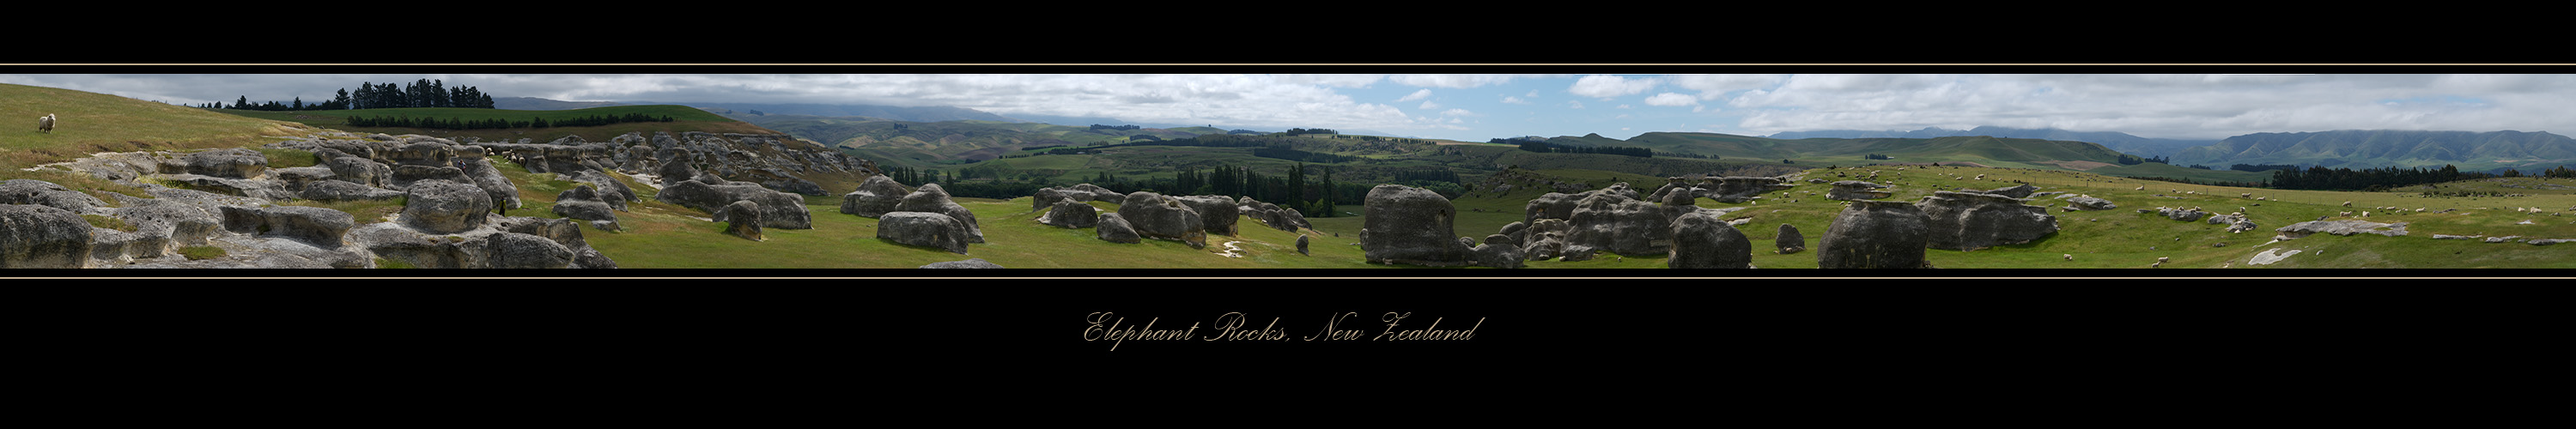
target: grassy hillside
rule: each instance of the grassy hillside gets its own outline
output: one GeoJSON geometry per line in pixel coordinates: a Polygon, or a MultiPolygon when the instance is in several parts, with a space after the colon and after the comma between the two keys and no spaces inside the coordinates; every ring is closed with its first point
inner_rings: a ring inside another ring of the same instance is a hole
{"type": "Polygon", "coordinates": [[[13,123],[0,133],[0,166],[13,170],[39,164],[65,161],[95,152],[149,150],[179,150],[251,146],[276,141],[265,136],[291,136],[304,134],[306,127],[296,123],[249,118],[197,109],[103,94],[52,88],[0,84],[0,115],[13,123]],[[59,117],[56,128],[50,133],[37,132],[37,118],[49,114],[59,117]]]}

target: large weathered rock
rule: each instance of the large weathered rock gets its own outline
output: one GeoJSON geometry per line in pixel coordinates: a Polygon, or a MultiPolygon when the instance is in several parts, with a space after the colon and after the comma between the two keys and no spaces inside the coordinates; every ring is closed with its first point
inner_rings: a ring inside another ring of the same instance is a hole
{"type": "Polygon", "coordinates": [[[549,208],[552,213],[567,218],[593,222],[594,226],[604,223],[613,227],[604,230],[616,230],[618,218],[613,208],[590,185],[584,184],[559,194],[555,204],[549,208]]]}
{"type": "Polygon", "coordinates": [[[341,181],[370,186],[380,187],[389,185],[393,174],[392,167],[372,160],[354,156],[328,158],[320,164],[333,173],[332,180],[341,181]]]}
{"type": "Polygon", "coordinates": [[[1117,213],[1140,237],[1152,239],[1180,241],[1194,248],[1204,247],[1206,243],[1204,223],[1200,214],[1176,198],[1148,191],[1140,191],[1126,195],[1117,213]]]}
{"type": "MultiPolygon", "coordinates": [[[[489,160],[481,156],[482,148],[473,146],[465,146],[457,152],[476,154],[472,156],[460,156],[453,162],[459,166],[461,175],[467,182],[484,189],[494,202],[497,209],[505,213],[507,209],[513,209],[521,207],[523,203],[518,197],[517,186],[500,173],[499,169],[492,165],[489,160]]],[[[611,184],[615,184],[615,180],[608,180],[611,184]]]]}
{"type": "Polygon", "coordinates": [[[308,184],[299,195],[304,199],[319,201],[340,201],[363,200],[377,201],[390,200],[404,196],[405,192],[373,187],[353,182],[334,180],[327,180],[308,184]]]}
{"type": "Polygon", "coordinates": [[[678,182],[660,191],[657,195],[658,200],[672,203],[712,214],[737,201],[752,201],[762,209],[761,226],[767,228],[796,229],[811,229],[811,217],[803,202],[802,197],[797,194],[771,190],[755,184],[736,184],[712,185],[694,180],[678,182]]]}
{"type": "Polygon", "coordinates": [[[0,204],[0,268],[59,268],[66,269],[86,267],[93,245],[93,228],[78,214],[68,210],[48,206],[27,204],[0,204]]]}
{"type": "Polygon", "coordinates": [[[2063,208],[2067,211],[2092,210],[2107,210],[2116,209],[2118,206],[2110,201],[2099,198],[2087,196],[2075,196],[2077,197],[2067,198],[2068,205],[2063,208]]]}
{"type": "Polygon", "coordinates": [[[1709,189],[1709,198],[1726,203],[1741,203],[1758,199],[1764,193],[1794,188],[1793,184],[1785,183],[1776,177],[1747,177],[1729,176],[1703,179],[1704,187],[1709,189]]]}
{"type": "Polygon", "coordinates": [[[452,234],[474,229],[484,225],[493,213],[493,201],[481,188],[468,184],[443,180],[427,180],[411,184],[405,191],[406,205],[400,216],[403,225],[432,234],[452,234]]]}
{"type": "Polygon", "coordinates": [[[966,228],[961,221],[943,214],[926,212],[896,211],[881,215],[876,231],[876,238],[900,244],[938,248],[959,254],[967,254],[966,228]]]}
{"type": "Polygon", "coordinates": [[[436,180],[470,184],[474,183],[472,178],[465,175],[462,169],[453,166],[405,165],[392,166],[392,176],[387,179],[388,186],[396,189],[407,188],[421,181],[436,180]]]}
{"type": "Polygon", "coordinates": [[[2021,184],[2016,186],[1979,191],[1970,191],[1973,192],[2004,196],[2012,198],[2030,198],[2033,192],[2036,192],[2038,188],[2028,184],[2021,184]]]}
{"type": "Polygon", "coordinates": [[[1750,239],[1723,219],[1714,211],[1692,211],[1678,217],[1673,221],[1670,234],[1673,240],[1666,258],[1667,268],[1752,268],[1750,264],[1752,260],[1750,239]]]}
{"type": "Polygon", "coordinates": [[[1557,258],[1563,256],[1568,245],[1567,236],[1573,228],[1563,219],[1541,219],[1530,223],[1520,231],[1520,242],[1527,260],[1544,260],[1557,258]]]}
{"type": "Polygon", "coordinates": [[[1852,202],[1831,221],[1815,249],[1821,268],[1920,268],[1925,266],[1925,255],[1930,236],[1928,217],[1915,204],[1904,202],[1859,200],[1852,202]]]}
{"type": "Polygon", "coordinates": [[[723,233],[755,241],[765,241],[760,225],[761,209],[758,204],[751,201],[737,201],[714,214],[713,220],[727,223],[727,227],[723,233]]]}
{"type": "Polygon", "coordinates": [[[1930,248],[1950,250],[1969,250],[2001,245],[2026,243],[2054,233],[2059,229],[2054,216],[2047,214],[2046,207],[2024,204],[2024,200],[1995,193],[1936,191],[1916,204],[1926,218],[1929,235],[1927,244],[1930,248]]]}
{"type": "Polygon", "coordinates": [[[1119,213],[1102,213],[1096,226],[1096,238],[1101,240],[1119,243],[1141,243],[1141,236],[1133,228],[1119,213]]]}
{"type": "Polygon", "coordinates": [[[482,242],[480,246],[467,245],[466,247],[479,247],[483,249],[485,268],[518,269],[548,269],[572,267],[577,255],[571,248],[548,238],[523,233],[499,232],[474,239],[482,242]]]}
{"type": "Polygon", "coordinates": [[[77,213],[91,213],[106,205],[106,202],[86,193],[74,191],[55,183],[31,179],[11,179],[0,182],[0,204],[26,204],[47,206],[77,213]]]}
{"type": "Polygon", "coordinates": [[[926,212],[943,214],[956,219],[966,227],[967,235],[966,240],[970,243],[983,243],[984,239],[978,222],[973,212],[954,202],[938,183],[920,185],[914,192],[904,195],[896,204],[893,211],[902,212],[926,212]]]}
{"type": "Polygon", "coordinates": [[[337,248],[344,245],[343,238],[356,224],[352,216],[346,212],[316,207],[298,206],[252,207],[222,206],[225,229],[234,232],[291,238],[324,248],[337,248]]]}
{"type": "Polygon", "coordinates": [[[878,175],[867,178],[852,192],[843,195],[843,202],[840,208],[841,213],[873,218],[894,210],[903,197],[911,192],[889,177],[878,175]]]}
{"type": "Polygon", "coordinates": [[[1671,244],[1671,227],[1661,205],[1633,199],[1616,193],[1593,193],[1578,202],[1567,222],[1572,228],[1568,236],[1568,244],[1587,246],[1604,251],[1625,255],[1646,255],[1667,253],[1671,244]]]}
{"type": "Polygon", "coordinates": [[[1881,190],[1890,186],[1863,181],[1854,181],[1849,180],[1832,182],[1833,188],[1827,192],[1827,199],[1848,201],[1855,200],[1889,198],[1893,193],[1881,190]]]}
{"type": "Polygon", "coordinates": [[[1230,236],[1238,235],[1237,222],[1240,217],[1240,211],[1235,200],[1224,196],[1210,195],[1196,195],[1173,197],[1200,215],[1202,227],[1205,232],[1230,236]]]}
{"type": "Polygon", "coordinates": [[[2329,220],[2327,221],[2312,221],[2293,224],[2276,229],[2282,237],[2294,239],[2317,233],[2326,233],[2341,236],[2367,233],[2393,237],[2407,235],[2406,226],[2408,222],[2380,223],[2356,220],[2329,220]]]}
{"type": "Polygon", "coordinates": [[[940,262],[923,265],[916,268],[925,269],[1001,269],[1005,267],[979,258],[971,258],[966,260],[940,262]]]}
{"type": "Polygon", "coordinates": [[[254,150],[238,148],[227,148],[203,151],[189,154],[182,158],[185,172],[191,174],[238,179],[256,178],[262,175],[268,164],[265,155],[254,150]]]}
{"type": "Polygon", "coordinates": [[[1489,243],[1471,247],[1469,251],[1474,265],[1496,268],[1520,268],[1525,266],[1524,258],[1525,254],[1519,247],[1506,243],[1489,243]]]}
{"type": "Polygon", "coordinates": [[[1793,254],[1806,249],[1806,243],[1804,237],[1794,226],[1785,223],[1780,225],[1775,240],[1775,252],[1781,254],[1793,254]]]}
{"type": "Polygon", "coordinates": [[[1471,248],[1461,245],[1454,231],[1455,209],[1447,199],[1429,190],[1393,184],[1380,184],[1370,190],[1364,201],[1365,213],[1360,237],[1365,259],[1369,263],[1435,266],[1456,266],[1469,264],[1471,248]]]}
{"type": "Polygon", "coordinates": [[[1056,203],[1048,209],[1047,213],[1038,219],[1041,224],[1067,228],[1088,228],[1093,227],[1099,223],[1100,215],[1096,208],[1087,203],[1068,199],[1058,199],[1056,203]]]}

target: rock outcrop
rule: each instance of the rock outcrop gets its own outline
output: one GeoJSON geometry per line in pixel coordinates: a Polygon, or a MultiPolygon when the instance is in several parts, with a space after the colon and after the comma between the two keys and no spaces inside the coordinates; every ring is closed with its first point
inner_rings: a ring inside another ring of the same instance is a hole
{"type": "Polygon", "coordinates": [[[1099,223],[1095,224],[1096,239],[1118,243],[1141,243],[1141,235],[1118,213],[1100,213],[1099,223]]]}
{"type": "Polygon", "coordinates": [[[1100,222],[1099,210],[1087,203],[1065,199],[1059,199],[1053,206],[1049,207],[1047,213],[1041,216],[1038,221],[1042,224],[1066,228],[1093,228],[1100,222]]]}
{"type": "Polygon", "coordinates": [[[1921,268],[1926,266],[1925,256],[1931,233],[1928,218],[1919,207],[1911,203],[1869,200],[1861,200],[1852,202],[1832,220],[1815,248],[1820,268],[1921,268]]]}
{"type": "Polygon", "coordinates": [[[754,241],[765,241],[765,236],[762,231],[761,222],[762,211],[758,203],[750,201],[736,201],[716,213],[712,219],[718,222],[725,222],[727,226],[722,233],[754,241]]]}
{"type": "Polygon", "coordinates": [[[1805,250],[1806,242],[1801,232],[1792,225],[1783,223],[1778,229],[1775,239],[1775,252],[1781,254],[1793,254],[1805,250]]]}
{"type": "Polygon", "coordinates": [[[468,184],[442,180],[426,180],[409,185],[405,191],[406,205],[400,216],[403,224],[430,234],[451,234],[478,228],[486,223],[493,212],[493,201],[481,188],[468,184]]]}
{"type": "Polygon", "coordinates": [[[657,195],[658,200],[695,209],[712,214],[738,201],[749,201],[757,204],[762,211],[761,226],[768,228],[793,229],[811,229],[811,215],[803,204],[803,199],[797,194],[771,190],[759,185],[729,183],[715,186],[699,180],[689,180],[676,183],[661,190],[657,195]]]}
{"type": "Polygon", "coordinates": [[[1001,269],[1005,267],[979,258],[971,258],[966,260],[940,262],[923,265],[917,268],[924,269],[1001,269]]]}
{"type": "Polygon", "coordinates": [[[2059,229],[2055,217],[2048,214],[2046,207],[2024,204],[2026,200],[1997,193],[1936,191],[1915,205],[1926,217],[1929,248],[1951,250],[1969,250],[2001,245],[2026,243],[2054,233],[2059,229]]]}
{"type": "Polygon", "coordinates": [[[62,269],[85,268],[92,253],[94,230],[78,213],[50,206],[28,204],[0,204],[0,268],[51,268],[62,269]]]}
{"type": "Polygon", "coordinates": [[[1833,200],[1841,200],[1845,201],[1856,200],[1889,198],[1893,193],[1881,190],[1891,186],[1862,181],[1845,180],[1831,183],[1832,189],[1828,191],[1826,198],[1833,200]]]}
{"type": "Polygon", "coordinates": [[[1179,199],[1148,191],[1139,191],[1125,195],[1116,214],[1142,238],[1177,241],[1199,248],[1206,246],[1206,230],[1201,215],[1179,199]]]}
{"type": "Polygon", "coordinates": [[[1681,215],[1672,222],[1670,236],[1674,239],[1666,259],[1667,267],[1679,269],[1718,268],[1752,268],[1751,241],[1714,211],[1698,210],[1681,215]]]}
{"type": "Polygon", "coordinates": [[[2276,229],[2280,236],[2290,239],[2295,239],[2318,233],[2324,233],[2342,236],[2358,234],[2374,234],[2393,237],[2407,235],[2405,228],[2408,222],[2380,223],[2356,220],[2327,220],[2296,223],[2276,229]]]}
{"type": "Polygon", "coordinates": [[[1703,179],[1703,188],[1709,189],[1706,197],[1725,203],[1742,203],[1759,199],[1761,194],[1794,188],[1794,184],[1788,183],[1776,177],[1747,177],[1729,176],[1703,179]]]}
{"type": "Polygon", "coordinates": [[[955,203],[939,184],[933,183],[923,185],[899,199],[893,209],[896,212],[924,212],[940,214],[954,218],[964,226],[966,233],[965,240],[970,243],[983,243],[984,239],[978,222],[973,212],[959,204],[955,203]]]}
{"type": "Polygon", "coordinates": [[[968,248],[966,226],[956,219],[940,213],[899,211],[887,213],[879,218],[879,223],[876,229],[876,238],[900,244],[936,248],[959,254],[967,254],[968,248]]]}
{"type": "Polygon", "coordinates": [[[843,202],[840,208],[841,213],[873,218],[894,210],[903,197],[911,192],[888,176],[878,175],[863,180],[856,190],[843,195],[843,202]]]}
{"type": "Polygon", "coordinates": [[[1189,206],[1191,210],[1199,214],[1203,230],[1207,233],[1235,236],[1240,234],[1237,225],[1241,212],[1235,199],[1217,195],[1195,195],[1191,196],[1173,197],[1183,204],[1189,206]]]}
{"type": "Polygon", "coordinates": [[[1460,238],[1454,232],[1455,209],[1447,199],[1429,190],[1394,184],[1382,184],[1373,187],[1364,200],[1365,213],[1360,237],[1365,261],[1370,263],[1433,266],[1460,266],[1470,264],[1471,248],[1460,243],[1460,238]]]}

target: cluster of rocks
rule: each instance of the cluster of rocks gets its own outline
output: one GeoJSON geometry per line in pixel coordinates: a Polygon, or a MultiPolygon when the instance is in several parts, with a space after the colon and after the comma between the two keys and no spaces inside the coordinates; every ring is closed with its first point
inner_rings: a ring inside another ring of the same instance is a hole
{"type": "Polygon", "coordinates": [[[969,243],[983,243],[984,239],[977,220],[971,211],[958,204],[937,184],[925,184],[915,189],[906,190],[903,185],[884,175],[874,175],[864,180],[856,190],[843,195],[841,213],[880,219],[876,229],[876,238],[900,244],[938,248],[960,254],[967,254],[969,243]]]}
{"type": "Polygon", "coordinates": [[[108,194],[119,200],[115,205],[49,182],[17,178],[0,187],[0,268],[374,268],[384,261],[425,268],[616,268],[615,263],[588,246],[570,220],[496,215],[490,195],[469,184],[437,179],[418,180],[406,186],[404,210],[389,221],[362,220],[342,211],[308,206],[278,205],[259,198],[145,184],[139,185],[150,197],[108,194]],[[181,256],[195,246],[224,249],[223,257],[195,261],[181,256]],[[93,226],[92,218],[113,225],[122,227],[93,226]]]}
{"type": "Polygon", "coordinates": [[[1066,228],[1095,228],[1097,239],[1120,243],[1140,243],[1145,239],[1177,241],[1195,248],[1206,247],[1206,234],[1238,235],[1241,227],[1238,220],[1248,217],[1271,228],[1293,232],[1310,226],[1299,212],[1247,197],[1233,198],[1216,195],[1173,196],[1147,191],[1123,194],[1085,183],[1062,188],[1042,188],[1032,195],[1032,211],[1045,210],[1037,220],[1042,224],[1066,228]],[[1119,205],[1115,212],[1104,212],[1091,205],[1089,201],[1100,201],[1119,205]]]}

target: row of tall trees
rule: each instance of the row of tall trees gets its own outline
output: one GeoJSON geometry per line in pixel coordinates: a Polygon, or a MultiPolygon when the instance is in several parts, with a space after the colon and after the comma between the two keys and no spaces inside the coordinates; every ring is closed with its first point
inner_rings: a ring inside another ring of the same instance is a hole
{"type": "Polygon", "coordinates": [[[355,92],[345,89],[340,90],[334,102],[347,105],[349,109],[441,107],[493,109],[494,102],[491,96],[472,86],[445,87],[442,79],[421,79],[413,83],[399,86],[393,83],[376,84],[364,81],[355,92]]]}
{"type": "Polygon", "coordinates": [[[494,109],[493,97],[471,86],[446,87],[441,79],[422,79],[414,83],[398,86],[393,83],[377,84],[363,81],[355,93],[345,88],[339,90],[333,99],[309,104],[297,97],[290,102],[267,101],[253,104],[243,95],[234,103],[228,106],[218,102],[197,105],[193,107],[272,111],[338,110],[384,108],[441,107],[494,109]]]}

